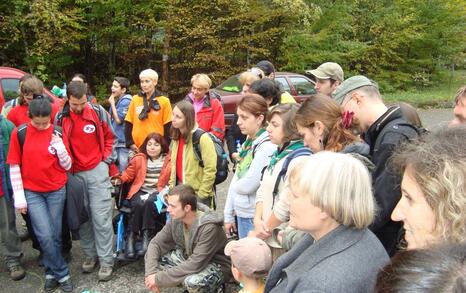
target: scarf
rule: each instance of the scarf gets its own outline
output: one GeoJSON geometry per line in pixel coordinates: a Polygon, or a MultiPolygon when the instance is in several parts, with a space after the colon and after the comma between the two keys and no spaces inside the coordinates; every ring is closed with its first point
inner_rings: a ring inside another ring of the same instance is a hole
{"type": "Polygon", "coordinates": [[[289,142],[284,144],[280,149],[280,147],[273,153],[267,169],[271,174],[277,162],[281,160],[281,159],[285,157],[293,151],[304,147],[303,141],[301,140],[293,140],[289,142]]]}
{"type": "Polygon", "coordinates": [[[237,164],[235,175],[239,180],[246,173],[253,159],[253,152],[252,145],[254,140],[265,132],[265,128],[261,128],[254,136],[255,137],[250,137],[248,136],[241,147],[241,150],[239,154],[239,161],[237,164]]]}

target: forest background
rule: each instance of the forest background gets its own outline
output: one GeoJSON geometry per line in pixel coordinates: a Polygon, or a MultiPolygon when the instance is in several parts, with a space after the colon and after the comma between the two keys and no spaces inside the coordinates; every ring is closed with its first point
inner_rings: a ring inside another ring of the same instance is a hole
{"type": "Polygon", "coordinates": [[[466,83],[466,0],[336,0],[332,1],[304,0],[141,0],[3,0],[0,4],[0,65],[20,68],[37,75],[48,85],[61,85],[77,72],[86,74],[96,96],[101,100],[108,96],[109,88],[114,76],[127,76],[137,90],[139,71],[151,67],[159,73],[159,87],[174,101],[187,94],[190,77],[196,73],[207,73],[216,85],[231,75],[246,70],[262,59],[271,60],[280,71],[289,71],[301,73],[326,61],[333,61],[342,65],[346,76],[363,74],[377,81],[383,92],[395,98],[403,91],[409,101],[410,93],[440,88],[449,94],[459,85],[466,83]]]}

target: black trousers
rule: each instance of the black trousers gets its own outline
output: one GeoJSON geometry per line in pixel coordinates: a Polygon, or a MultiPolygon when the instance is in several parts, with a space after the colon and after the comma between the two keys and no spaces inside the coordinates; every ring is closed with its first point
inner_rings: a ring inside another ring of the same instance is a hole
{"type": "Polygon", "coordinates": [[[130,199],[131,208],[132,212],[129,221],[130,230],[137,234],[141,231],[146,230],[152,230],[154,235],[162,229],[165,224],[166,220],[166,216],[165,212],[159,214],[156,207],[154,202],[157,197],[157,193],[151,194],[145,201],[140,198],[148,193],[139,191],[130,199]]]}

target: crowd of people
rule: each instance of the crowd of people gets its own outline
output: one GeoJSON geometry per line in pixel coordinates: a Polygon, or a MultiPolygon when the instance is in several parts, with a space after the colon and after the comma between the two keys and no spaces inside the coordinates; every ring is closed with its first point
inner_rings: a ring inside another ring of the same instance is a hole
{"type": "Polygon", "coordinates": [[[4,105],[0,117],[0,218],[0,237],[6,266],[13,280],[21,280],[26,273],[20,262],[22,251],[15,220],[15,209],[22,215],[45,272],[44,291],[74,292],[69,267],[72,240],[80,240],[84,256],[81,267],[83,273],[92,273],[98,267],[98,281],[111,281],[114,265],[114,229],[112,221],[115,204],[110,190],[120,190],[117,207],[125,218],[123,255],[128,260],[145,259],[145,287],[155,293],[166,287],[181,286],[188,292],[225,292],[226,282],[239,282],[243,292],[464,292],[466,288],[464,261],[466,253],[466,217],[462,210],[466,205],[466,86],[460,88],[454,99],[454,118],[447,127],[431,133],[423,128],[415,108],[407,104],[386,106],[375,81],[361,75],[344,79],[343,69],[335,62],[327,62],[308,72],[315,80],[317,93],[299,104],[274,81],[275,68],[271,62],[264,60],[239,76],[243,94],[232,125],[226,130],[222,104],[209,93],[213,81],[205,74],[195,74],[191,80],[191,91],[172,107],[170,99],[157,90],[158,73],[150,68],[139,74],[141,91],[132,97],[128,78],[115,77],[112,84],[108,110],[96,103],[83,74],[75,74],[70,82],[63,101],[44,96],[43,83],[35,76],[25,75],[20,81],[19,97],[4,105]],[[218,194],[219,174],[225,142],[233,172],[226,194],[218,194]],[[220,196],[226,199],[223,211],[218,210],[220,196]]]}

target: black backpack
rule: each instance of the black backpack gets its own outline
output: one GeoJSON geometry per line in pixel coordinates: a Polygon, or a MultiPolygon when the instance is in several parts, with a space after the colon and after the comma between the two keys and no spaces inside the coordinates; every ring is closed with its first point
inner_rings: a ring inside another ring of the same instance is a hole
{"type": "MultiPolygon", "coordinates": [[[[17,135],[20,146],[20,148],[21,152],[22,152],[26,137],[26,134],[28,123],[23,123],[25,124],[20,125],[17,130],[17,135]]],[[[54,125],[53,124],[54,129],[53,130],[53,134],[57,135],[60,137],[62,137],[62,129],[60,126],[54,125]]]]}
{"type": "Polygon", "coordinates": [[[200,143],[200,139],[203,134],[207,133],[213,141],[217,157],[217,168],[215,180],[215,185],[219,184],[223,182],[227,179],[229,170],[228,165],[228,157],[223,147],[223,141],[218,138],[214,135],[203,130],[199,128],[194,131],[192,136],[192,140],[194,151],[195,156],[199,163],[200,167],[204,168],[204,163],[202,157],[200,143]]]}

